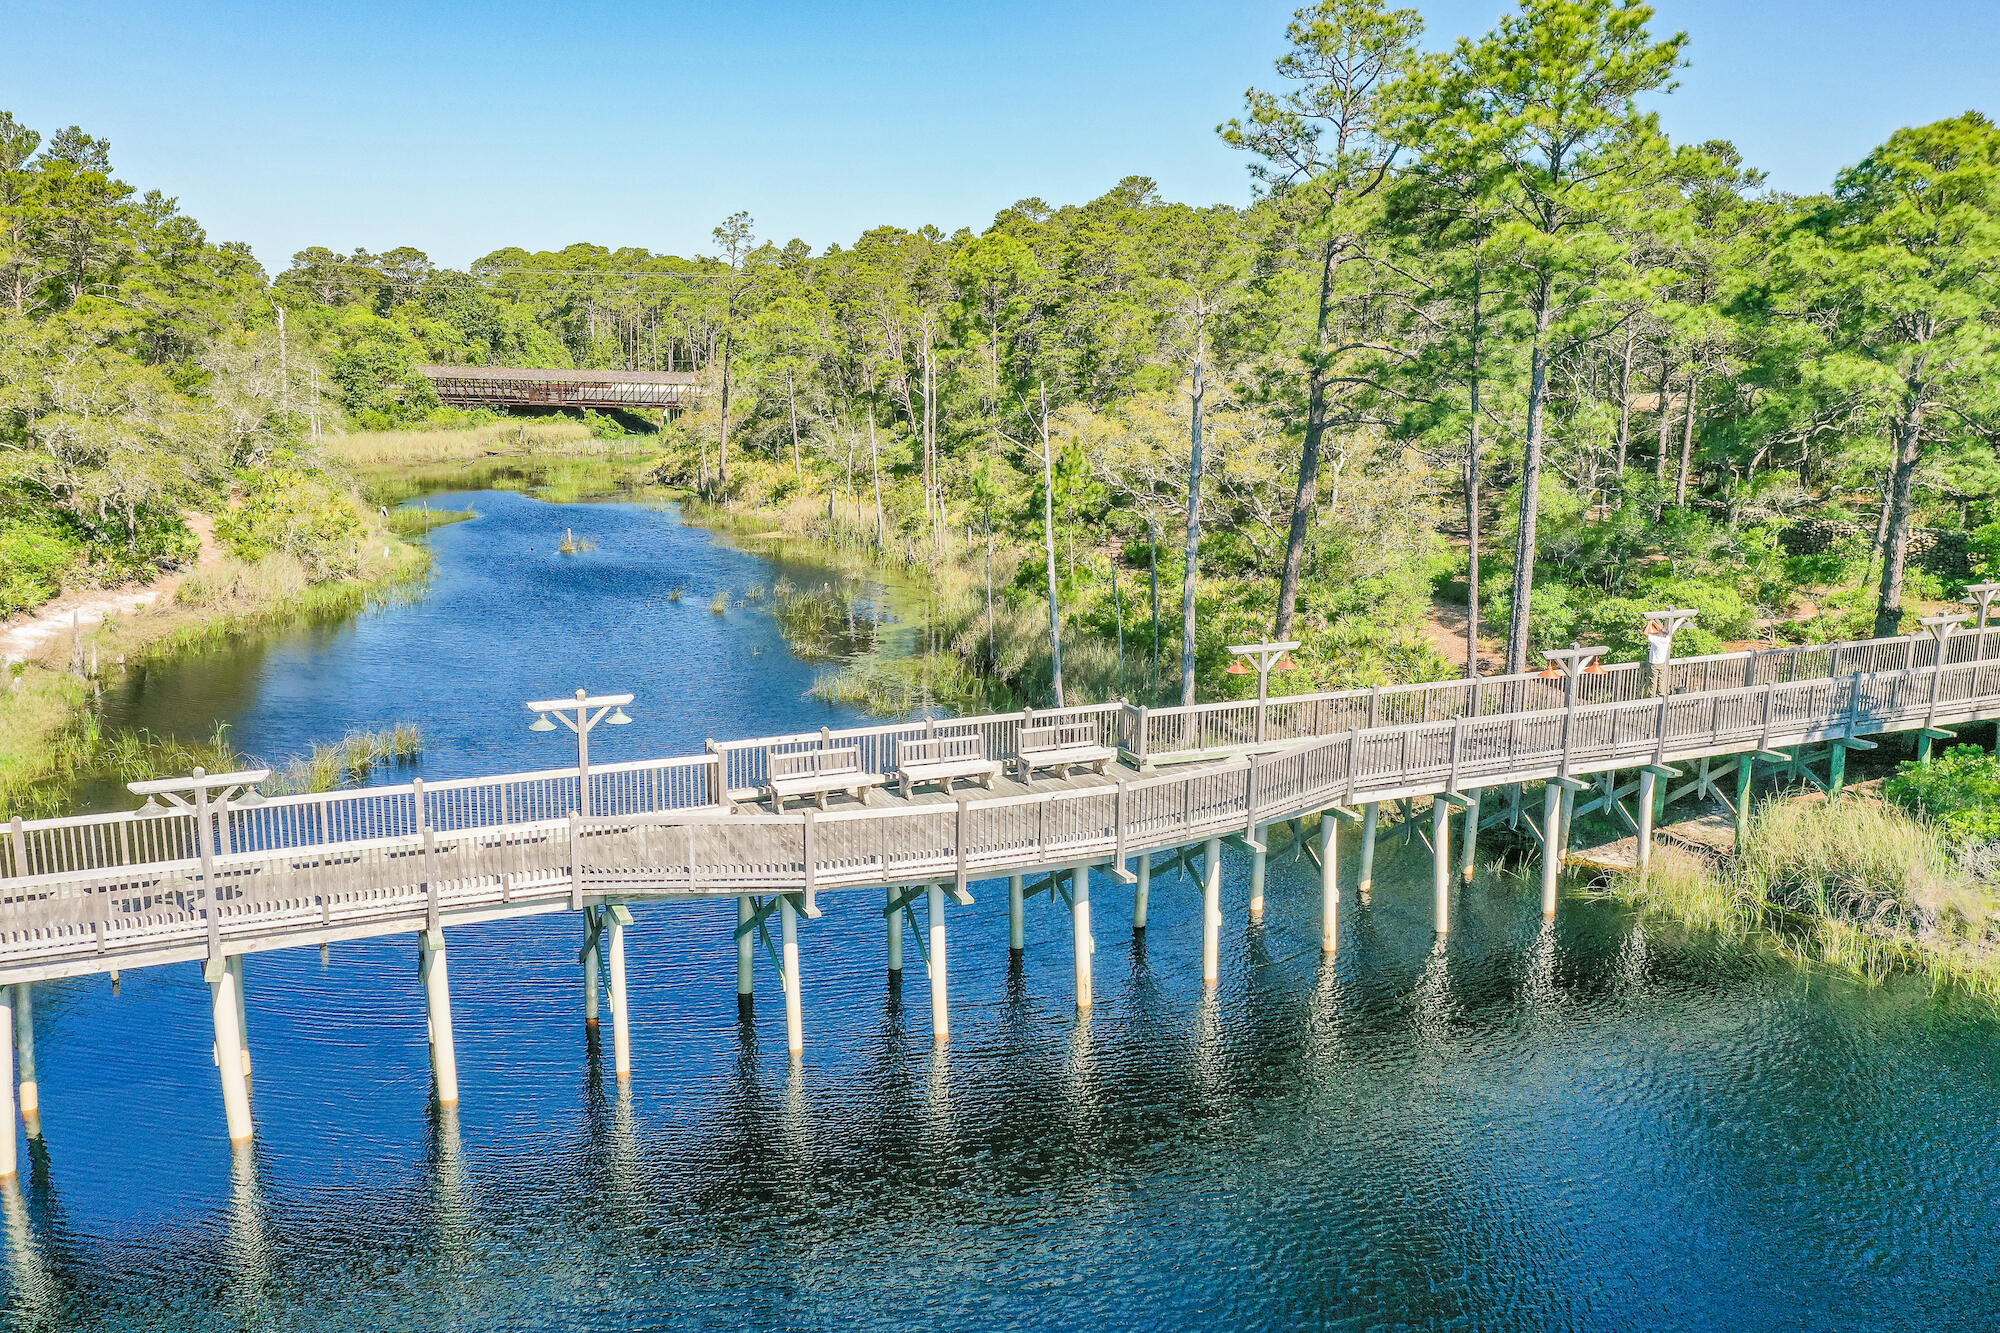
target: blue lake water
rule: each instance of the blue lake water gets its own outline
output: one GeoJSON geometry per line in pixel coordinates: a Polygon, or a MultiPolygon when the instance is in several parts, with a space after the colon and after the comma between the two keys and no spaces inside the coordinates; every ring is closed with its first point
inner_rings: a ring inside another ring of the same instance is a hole
{"type": "MultiPolygon", "coordinates": [[[[1227,864],[1222,983],[1203,992],[1197,886],[1175,875],[1156,880],[1148,932],[1131,935],[1129,890],[1098,880],[1095,1015],[1075,1019],[1067,913],[1037,898],[1023,961],[1009,961],[1004,884],[975,885],[976,906],[949,910],[953,1044],[935,1054],[920,962],[899,996],[887,987],[878,903],[834,894],[801,933],[807,1051],[789,1061],[775,971],[760,956],[755,1019],[738,1021],[731,903],[639,906],[629,948],[636,1078],[622,1094],[582,1026],[577,922],[551,916],[453,931],[451,968],[463,1104],[448,1118],[433,1109],[414,942],[406,938],[256,956],[247,965],[257,1144],[232,1156],[211,1060],[207,992],[194,965],[36,987],[44,1139],[28,1146],[20,1190],[0,1193],[8,1326],[46,1329],[1204,1328],[1915,1328],[2000,1324],[2000,1025],[1984,1007],[1904,986],[1865,987],[1573,894],[1545,928],[1534,888],[1488,870],[1462,892],[1448,945],[1431,934],[1427,853],[1386,849],[1371,903],[1345,902],[1338,959],[1319,957],[1316,870],[1280,855],[1263,924],[1246,921],[1247,864],[1227,864]]],[[[556,505],[494,491],[469,497],[483,518],[436,531],[437,575],[423,600],[149,673],[113,710],[199,732],[223,716],[246,751],[276,758],[361,727],[420,722],[428,777],[565,763],[568,733],[529,734],[521,700],[586,689],[634,691],[633,726],[593,737],[605,762],[738,736],[859,720],[806,696],[817,668],[791,658],[765,610],[708,603],[786,572],[643,504],[556,505]],[[554,553],[565,527],[597,544],[579,557],[554,553]]]]}

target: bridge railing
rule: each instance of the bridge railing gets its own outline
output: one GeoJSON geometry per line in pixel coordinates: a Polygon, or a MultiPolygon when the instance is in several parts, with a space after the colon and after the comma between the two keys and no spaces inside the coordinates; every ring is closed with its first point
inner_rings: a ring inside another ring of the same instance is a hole
{"type": "Polygon", "coordinates": [[[1801,743],[2000,714],[2000,661],[1975,660],[1952,666],[1740,686],[1733,689],[1358,730],[1207,766],[1171,768],[1106,784],[995,798],[781,815],[652,810],[403,834],[342,845],[237,851],[218,857],[211,887],[197,858],[13,880],[0,889],[0,969],[146,947],[199,948],[213,913],[222,939],[432,919],[445,910],[581,900],[582,895],[816,891],[850,884],[910,882],[1040,864],[1095,861],[1236,831],[1336,802],[1374,800],[1801,743]]]}
{"type": "MultiPolygon", "coordinates": [[[[1139,708],[1119,703],[838,729],[716,743],[703,755],[592,766],[590,810],[596,815],[678,812],[757,795],[766,784],[768,756],[837,743],[859,746],[864,768],[895,774],[900,740],[929,735],[981,735],[992,758],[1013,759],[1022,726],[1057,721],[1090,721],[1104,744],[1118,746],[1144,766],[1161,759],[1240,749],[1259,740],[1257,702],[1225,701],[1182,708],[1139,708]]],[[[576,770],[555,770],[270,798],[258,806],[228,806],[216,853],[336,845],[416,834],[426,827],[443,832],[560,818],[580,808],[576,770]]],[[[1569,682],[1532,674],[1272,697],[1263,708],[1263,740],[1270,743],[1405,725],[1545,711],[1567,706],[1569,682]]],[[[147,817],[131,812],[14,822],[0,841],[0,879],[169,861],[199,853],[191,815],[147,817]]],[[[1662,685],[1669,695],[1928,667],[1936,656],[1936,640],[1924,636],[1682,658],[1665,667],[1662,685]]],[[[1643,664],[1617,663],[1575,680],[1579,706],[1652,698],[1652,676],[1643,664]]],[[[2000,659],[2000,625],[1947,639],[1948,664],[2000,659]]]]}

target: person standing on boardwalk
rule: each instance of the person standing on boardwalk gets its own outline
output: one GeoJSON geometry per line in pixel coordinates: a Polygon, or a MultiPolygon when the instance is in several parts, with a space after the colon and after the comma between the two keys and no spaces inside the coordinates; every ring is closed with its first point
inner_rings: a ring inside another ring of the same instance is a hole
{"type": "Polygon", "coordinates": [[[1647,621],[1645,632],[1648,645],[1648,689],[1650,694],[1657,695],[1665,693],[1666,673],[1665,668],[1670,658],[1672,639],[1658,619],[1647,621]]]}

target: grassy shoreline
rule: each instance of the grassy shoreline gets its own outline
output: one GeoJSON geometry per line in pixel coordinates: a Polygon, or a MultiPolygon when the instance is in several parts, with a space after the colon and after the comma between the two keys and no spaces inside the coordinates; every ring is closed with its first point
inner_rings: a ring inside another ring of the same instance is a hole
{"type": "Polygon", "coordinates": [[[1610,875],[1604,891],[1653,914],[1731,938],[1764,938],[1799,963],[1824,966],[1875,984],[1897,974],[1917,977],[1936,989],[1950,987],[2000,1005],[2000,889],[1990,873],[1995,847],[1954,841],[1939,828],[1865,792],[1850,791],[1831,801],[1814,794],[1779,797],[1754,810],[1746,824],[1742,852],[1716,858],[1672,846],[1657,847],[1647,872],[1629,871],[1610,875]]]}
{"type": "Polygon", "coordinates": [[[0,819],[42,817],[66,811],[77,783],[111,771],[127,778],[185,770],[193,762],[208,766],[236,754],[221,735],[195,747],[140,733],[104,730],[96,707],[104,690],[134,668],[186,654],[222,648],[243,637],[288,626],[339,621],[411,592],[430,571],[427,548],[385,536],[356,577],[312,582],[296,560],[278,553],[253,562],[226,560],[184,576],[169,597],[127,616],[110,616],[85,634],[85,675],[70,670],[71,645],[67,639],[48,645],[35,659],[15,664],[0,698],[0,819]]]}

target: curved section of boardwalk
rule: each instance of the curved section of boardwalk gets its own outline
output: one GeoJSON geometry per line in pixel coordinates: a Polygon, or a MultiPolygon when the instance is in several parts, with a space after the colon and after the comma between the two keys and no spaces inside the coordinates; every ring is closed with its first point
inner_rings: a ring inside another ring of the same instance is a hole
{"type": "Polygon", "coordinates": [[[2000,629],[1948,639],[1942,668],[1931,640],[1896,639],[1676,662],[1657,696],[1644,669],[1625,665],[1569,683],[1531,675],[1350,692],[1156,710],[1118,704],[719,743],[700,756],[268,800],[220,812],[206,873],[192,816],[109,815],[13,824],[0,883],[0,981],[20,981],[295,946],[609,903],[693,896],[790,895],[809,918],[825,891],[983,879],[1110,862],[1120,874],[1134,855],[1238,833],[1332,807],[1447,793],[1850,738],[2000,715],[2000,629]],[[871,773],[894,773],[899,742],[928,735],[979,734],[991,756],[1011,758],[1023,727],[1085,723],[1122,756],[1110,775],[1002,783],[998,790],[902,798],[881,792],[822,811],[775,813],[753,806],[772,756],[853,744],[871,773]]]}

